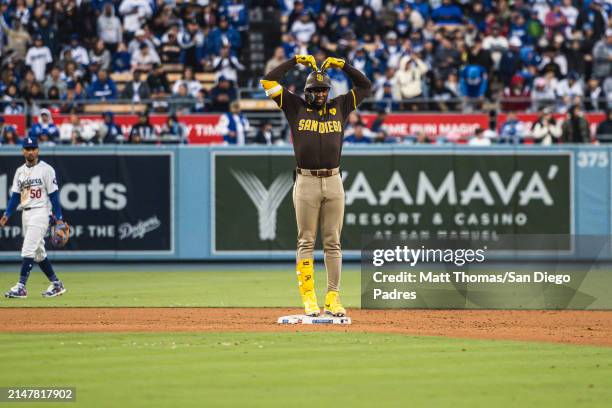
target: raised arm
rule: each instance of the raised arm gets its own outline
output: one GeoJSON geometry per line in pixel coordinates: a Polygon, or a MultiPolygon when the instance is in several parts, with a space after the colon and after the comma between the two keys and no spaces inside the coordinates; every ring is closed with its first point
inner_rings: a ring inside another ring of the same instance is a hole
{"type": "MultiPolygon", "coordinates": [[[[283,106],[283,88],[279,82],[287,72],[293,68],[297,64],[301,64],[309,67],[315,70],[317,69],[316,61],[312,55],[296,55],[296,56],[282,63],[264,76],[260,82],[265,91],[267,96],[273,99],[282,110],[288,105],[283,106]]],[[[300,98],[287,91],[285,99],[292,99],[294,100],[287,103],[294,105],[300,98]]]]}
{"type": "Polygon", "coordinates": [[[338,97],[346,118],[352,110],[353,110],[370,94],[372,86],[372,82],[362,73],[357,69],[343,60],[338,58],[328,57],[322,65],[322,70],[326,70],[331,68],[340,69],[347,75],[352,82],[353,86],[349,93],[338,97]]]}
{"type": "Polygon", "coordinates": [[[264,76],[260,82],[262,86],[266,91],[266,95],[273,98],[277,96],[282,92],[282,88],[279,83],[279,82],[287,72],[293,68],[298,63],[309,67],[317,71],[317,66],[316,61],[312,55],[295,55],[295,57],[289,59],[267,73],[264,76]]]}
{"type": "Polygon", "coordinates": [[[262,79],[262,83],[264,81],[275,81],[277,82],[281,80],[285,74],[295,66],[297,62],[295,58],[292,58],[285,61],[269,72],[265,74],[262,79]]]}
{"type": "MultiPolygon", "coordinates": [[[[270,71],[264,76],[260,82],[265,91],[267,96],[273,99],[281,95],[283,91],[282,87],[279,82],[287,72],[293,68],[297,63],[295,58],[291,58],[270,71]]],[[[278,102],[281,107],[281,102],[278,102]]]]}

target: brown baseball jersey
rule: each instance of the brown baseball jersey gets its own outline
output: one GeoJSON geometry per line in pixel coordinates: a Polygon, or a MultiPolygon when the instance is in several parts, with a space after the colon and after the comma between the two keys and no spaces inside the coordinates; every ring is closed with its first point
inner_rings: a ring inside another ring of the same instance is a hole
{"type": "Polygon", "coordinates": [[[343,70],[355,85],[348,93],[329,100],[320,110],[310,107],[304,99],[294,94],[278,83],[286,71],[295,66],[295,60],[291,59],[283,63],[266,75],[261,82],[266,92],[277,104],[284,113],[290,126],[293,140],[294,151],[298,167],[306,169],[331,169],[339,167],[345,127],[350,112],[354,110],[369,93],[371,86],[370,82],[361,72],[346,63],[343,70]]]}
{"type": "Polygon", "coordinates": [[[352,89],[346,94],[337,97],[330,100],[319,110],[314,109],[309,107],[304,99],[283,88],[282,92],[273,99],[284,113],[290,126],[293,139],[293,146],[298,167],[306,169],[331,169],[339,167],[344,134],[344,127],[350,114],[365,97],[367,93],[359,89],[352,89]]]}

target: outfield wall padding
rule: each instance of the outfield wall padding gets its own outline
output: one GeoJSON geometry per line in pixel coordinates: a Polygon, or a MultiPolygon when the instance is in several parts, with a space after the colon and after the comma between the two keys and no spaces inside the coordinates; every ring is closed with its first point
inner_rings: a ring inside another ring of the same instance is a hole
{"type": "MultiPolygon", "coordinates": [[[[115,146],[111,147],[58,147],[41,149],[41,158],[56,167],[65,217],[73,225],[75,235],[66,250],[50,252],[51,258],[61,260],[250,260],[293,259],[295,243],[295,222],[291,196],[294,161],[291,147],[159,146],[115,146]]],[[[609,236],[611,229],[611,171],[612,149],[606,146],[496,146],[487,148],[382,145],[365,147],[349,146],[344,148],[342,165],[346,196],[343,241],[346,259],[358,260],[362,234],[402,234],[410,236],[472,233],[481,237],[512,234],[531,234],[609,236]]],[[[22,162],[19,149],[4,148],[0,153],[0,210],[6,206],[14,171],[22,162]]],[[[16,260],[21,240],[20,215],[16,215],[7,227],[0,229],[0,261],[16,260]]],[[[612,249],[604,248],[601,258],[612,260],[612,249]]]]}

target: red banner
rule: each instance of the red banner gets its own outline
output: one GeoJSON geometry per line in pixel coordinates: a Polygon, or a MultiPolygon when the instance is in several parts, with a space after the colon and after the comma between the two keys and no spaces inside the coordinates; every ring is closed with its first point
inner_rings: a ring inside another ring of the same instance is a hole
{"type": "MultiPolygon", "coordinates": [[[[485,114],[457,114],[435,113],[423,114],[401,113],[392,113],[387,115],[383,126],[390,136],[398,137],[413,136],[423,131],[429,138],[445,136],[451,139],[464,139],[473,135],[477,128],[489,129],[489,116],[485,114]]],[[[221,114],[202,114],[198,115],[178,115],[179,121],[186,126],[190,144],[213,144],[222,142],[222,136],[218,133],[217,126],[221,114]]],[[[115,121],[122,129],[125,135],[128,135],[132,125],[138,121],[138,115],[115,115],[115,121]]],[[[5,122],[16,126],[19,134],[25,133],[25,117],[21,115],[4,115],[5,122]]],[[[596,126],[605,119],[604,113],[588,113],[584,115],[591,125],[592,134],[595,134],[596,126]]],[[[150,115],[150,122],[159,132],[167,119],[167,115],[150,115]]],[[[99,124],[103,121],[101,115],[80,115],[81,124],[99,124]]],[[[537,117],[537,113],[518,113],[518,117],[529,129],[537,117]]],[[[69,115],[56,115],[52,118],[58,126],[65,122],[69,121],[69,115]]],[[[362,118],[368,128],[376,118],[376,114],[363,114],[362,118]]],[[[497,123],[498,131],[507,118],[507,114],[499,113],[497,123]]],[[[554,114],[556,118],[563,120],[566,116],[562,114],[554,114]]]]}
{"type": "Polygon", "coordinates": [[[13,126],[16,130],[16,134],[19,136],[24,136],[26,132],[26,120],[25,115],[15,114],[12,115],[9,114],[5,115],[1,115],[4,119],[5,124],[13,126]]]}
{"type": "MultiPolygon", "coordinates": [[[[585,113],[585,118],[590,124],[591,135],[594,136],[598,125],[605,119],[605,114],[601,111],[596,113],[585,113]]],[[[522,122],[527,130],[530,130],[534,122],[536,122],[539,115],[536,113],[517,113],[517,119],[522,122]]],[[[507,113],[500,113],[497,118],[497,131],[499,132],[502,126],[507,120],[507,113]]],[[[558,113],[554,113],[553,116],[558,122],[563,123],[567,117],[567,114],[558,113]]]]}
{"type": "MultiPolygon", "coordinates": [[[[217,126],[220,116],[219,114],[208,114],[206,115],[178,115],[179,122],[185,126],[190,144],[211,144],[223,142],[222,136],[217,132],[217,126]]],[[[114,119],[115,123],[121,127],[124,135],[128,136],[132,126],[138,121],[138,115],[115,115],[114,119]]],[[[91,115],[83,114],[79,116],[82,125],[90,125],[99,126],[103,120],[101,115],[91,115]]],[[[159,132],[166,122],[168,115],[150,115],[149,119],[154,128],[159,132]]],[[[62,124],[70,121],[70,115],[53,115],[53,121],[58,127],[62,124]]]]}
{"type": "MultiPolygon", "coordinates": [[[[445,114],[441,113],[427,114],[407,114],[398,113],[387,115],[383,126],[390,136],[398,137],[413,136],[420,132],[424,132],[427,137],[434,138],[440,136],[445,136],[451,139],[465,138],[473,135],[475,130],[479,128],[488,129],[489,125],[489,116],[486,114],[445,114]]],[[[362,117],[368,128],[377,116],[373,114],[363,114],[362,117]]]]}

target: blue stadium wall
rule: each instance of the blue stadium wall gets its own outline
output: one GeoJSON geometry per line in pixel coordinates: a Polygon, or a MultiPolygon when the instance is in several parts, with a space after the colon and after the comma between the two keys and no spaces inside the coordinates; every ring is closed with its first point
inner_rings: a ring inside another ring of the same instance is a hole
{"type": "MultiPolygon", "coordinates": [[[[247,147],[168,146],[142,147],[117,146],[113,147],[59,147],[42,149],[42,159],[54,165],[57,171],[65,214],[76,234],[66,250],[49,252],[52,259],[109,261],[140,260],[196,261],[203,260],[286,260],[294,258],[295,224],[291,199],[293,157],[291,147],[247,147]]],[[[358,259],[361,235],[367,233],[401,232],[405,233],[474,230],[490,233],[538,234],[609,237],[611,231],[612,149],[604,146],[513,147],[499,146],[480,148],[463,146],[445,147],[417,146],[351,147],[344,147],[343,163],[347,201],[344,234],[345,259],[358,259]],[[493,225],[495,217],[506,218],[502,225],[493,225]]],[[[15,261],[21,240],[20,215],[16,215],[2,231],[0,241],[0,261],[15,261]]],[[[7,198],[15,168],[22,162],[19,149],[4,148],[0,153],[0,194],[7,198]]],[[[600,257],[612,260],[610,245],[601,248],[600,257]]],[[[0,210],[6,205],[6,199],[0,198],[0,210]]]]}

